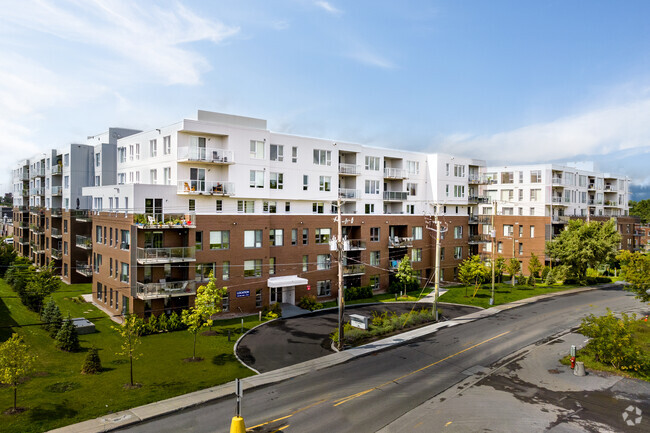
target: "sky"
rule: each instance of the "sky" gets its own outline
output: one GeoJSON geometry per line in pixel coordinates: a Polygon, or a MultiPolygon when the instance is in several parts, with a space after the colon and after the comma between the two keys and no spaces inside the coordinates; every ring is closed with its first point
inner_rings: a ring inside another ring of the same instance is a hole
{"type": "Polygon", "coordinates": [[[272,131],[425,152],[442,152],[482,159],[501,165],[542,162],[595,161],[599,170],[630,176],[636,200],[650,197],[650,37],[649,1],[547,0],[543,1],[423,0],[384,1],[380,0],[215,0],[205,1],[67,0],[0,0],[0,174],[0,190],[11,190],[11,169],[16,161],[46,149],[79,142],[112,126],[149,130],[195,116],[198,109],[267,119],[272,131]]]}

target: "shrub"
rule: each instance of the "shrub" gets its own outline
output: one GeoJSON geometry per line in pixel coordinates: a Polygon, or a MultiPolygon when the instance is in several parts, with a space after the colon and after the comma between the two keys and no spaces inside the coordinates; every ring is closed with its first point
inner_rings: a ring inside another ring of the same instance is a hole
{"type": "Polygon", "coordinates": [[[95,347],[89,348],[89,350],[85,358],[81,371],[82,374],[93,374],[98,373],[102,371],[102,367],[100,358],[98,353],[98,349],[95,347]]]}
{"type": "Polygon", "coordinates": [[[67,318],[63,323],[61,327],[56,336],[56,346],[62,350],[69,352],[74,352],[78,350],[80,346],[79,343],[78,334],[75,326],[69,314],[67,318]]]}
{"type": "Polygon", "coordinates": [[[354,287],[346,288],[344,292],[344,297],[345,301],[350,301],[360,299],[365,299],[372,298],[373,295],[372,290],[372,286],[363,286],[361,287],[354,287]]]}
{"type": "Polygon", "coordinates": [[[148,319],[145,325],[143,334],[146,335],[157,333],[159,331],[158,324],[158,320],[157,316],[152,314],[148,319]]]}
{"type": "Polygon", "coordinates": [[[265,306],[262,311],[262,315],[265,319],[266,320],[271,320],[282,316],[282,309],[280,304],[276,302],[276,303],[273,304],[269,306],[265,306]]]}
{"type": "Polygon", "coordinates": [[[550,269],[546,276],[545,283],[548,286],[556,284],[557,280],[556,279],[556,274],[555,270],[551,269],[550,269]]]}
{"type": "Polygon", "coordinates": [[[169,331],[175,331],[184,329],[184,325],[180,319],[179,315],[174,311],[169,317],[167,321],[169,331]]]}
{"type": "Polygon", "coordinates": [[[157,321],[157,328],[158,332],[168,332],[169,330],[168,319],[167,314],[163,312],[163,313],[158,316],[157,321]]]}
{"type": "Polygon", "coordinates": [[[519,272],[521,273],[516,277],[516,285],[521,286],[526,285],[527,283],[527,279],[524,275],[523,272],[519,272]]]}
{"type": "Polygon", "coordinates": [[[597,276],[599,277],[587,277],[585,282],[589,285],[611,283],[611,278],[602,276],[597,276]]]}
{"type": "Polygon", "coordinates": [[[318,303],[316,297],[313,295],[306,295],[301,298],[298,304],[299,307],[310,311],[318,310],[323,308],[323,305],[320,303],[318,303]]]}
{"type": "MultiPolygon", "coordinates": [[[[397,280],[393,280],[389,286],[389,292],[394,294],[395,293],[401,293],[404,289],[404,284],[397,280]]],[[[406,285],[406,292],[417,290],[420,288],[418,281],[414,281],[406,285]]],[[[372,297],[372,288],[370,285],[370,291],[371,295],[368,297],[372,297]]]]}
{"type": "Polygon", "coordinates": [[[551,270],[549,266],[544,266],[542,270],[541,277],[542,281],[544,281],[546,280],[548,275],[550,271],[551,270]]]}
{"type": "Polygon", "coordinates": [[[51,297],[44,309],[42,314],[41,319],[44,323],[43,327],[49,334],[51,338],[55,338],[63,323],[62,315],[58,306],[51,297]]]}
{"type": "Polygon", "coordinates": [[[580,280],[577,278],[573,277],[569,277],[564,279],[563,283],[567,285],[580,284],[580,280]]]}
{"type": "Polygon", "coordinates": [[[531,274],[528,278],[527,284],[530,286],[535,286],[536,282],[535,277],[532,275],[531,274]]]}

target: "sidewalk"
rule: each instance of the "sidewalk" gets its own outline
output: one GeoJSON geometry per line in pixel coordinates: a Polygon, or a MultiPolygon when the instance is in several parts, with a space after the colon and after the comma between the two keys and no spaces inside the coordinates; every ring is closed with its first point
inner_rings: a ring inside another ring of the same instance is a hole
{"type": "MultiPolygon", "coordinates": [[[[411,340],[435,333],[439,329],[453,326],[491,316],[503,311],[543,299],[593,290],[597,287],[586,287],[542,295],[508,304],[501,305],[447,321],[423,327],[358,347],[344,351],[247,378],[241,380],[244,390],[278,382],[343,363],[351,359],[389,348],[396,345],[403,344],[411,340]]],[[[123,411],[108,416],[90,420],[50,431],[56,433],[95,433],[104,432],[134,424],[232,395],[235,387],[234,382],[229,383],[123,411]]]]}

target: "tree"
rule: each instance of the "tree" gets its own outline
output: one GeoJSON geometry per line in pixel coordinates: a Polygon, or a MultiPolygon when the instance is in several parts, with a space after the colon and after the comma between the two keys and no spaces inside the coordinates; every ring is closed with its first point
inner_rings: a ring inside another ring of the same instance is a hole
{"type": "Polygon", "coordinates": [[[124,318],[121,327],[111,327],[118,332],[122,338],[121,351],[116,353],[116,355],[128,357],[130,364],[130,385],[134,387],[133,374],[133,360],[137,360],[142,354],[137,352],[137,347],[141,342],[141,336],[144,326],[143,320],[134,315],[129,315],[124,318]]]}
{"type": "Polygon", "coordinates": [[[193,353],[192,360],[197,360],[196,355],[196,341],[197,335],[202,328],[212,326],[212,321],[211,316],[221,311],[222,299],[223,295],[227,290],[226,286],[220,289],[216,288],[216,280],[211,272],[209,283],[198,288],[193,307],[191,307],[187,310],[183,310],[181,320],[186,325],[188,330],[193,336],[193,353]]]}
{"type": "Polygon", "coordinates": [[[531,256],[528,265],[529,275],[533,278],[529,280],[533,283],[533,287],[535,283],[535,278],[538,278],[540,273],[542,269],[542,265],[539,259],[535,254],[531,252],[531,256]]]}
{"type": "Polygon", "coordinates": [[[650,198],[645,200],[635,201],[629,201],[629,214],[632,216],[637,216],[641,218],[641,223],[645,224],[650,222],[650,198]]]}
{"type": "Polygon", "coordinates": [[[587,269],[591,267],[596,268],[602,263],[612,260],[616,254],[616,249],[621,239],[620,235],[616,229],[616,223],[613,218],[604,223],[594,221],[587,223],[580,219],[570,220],[565,230],[552,240],[546,243],[546,251],[549,256],[560,261],[567,268],[569,275],[580,281],[585,281],[587,269]]]}
{"type": "Polygon", "coordinates": [[[7,271],[14,261],[17,255],[12,245],[7,244],[3,242],[0,245],[0,278],[4,278],[7,271]]]}
{"type": "Polygon", "coordinates": [[[82,374],[93,374],[98,373],[102,371],[102,367],[100,358],[98,353],[98,349],[95,347],[89,348],[89,350],[85,358],[81,371],[82,374]]]}
{"type": "Polygon", "coordinates": [[[503,273],[505,269],[505,259],[503,256],[499,255],[496,260],[495,263],[495,278],[497,278],[499,283],[503,282],[502,281],[503,273]]]}
{"type": "Polygon", "coordinates": [[[467,288],[470,284],[474,284],[474,292],[472,297],[475,297],[481,284],[488,279],[490,275],[490,271],[481,261],[479,255],[475,255],[468,258],[461,263],[459,267],[458,276],[459,280],[466,286],[465,295],[467,298],[467,288]]]}
{"type": "Polygon", "coordinates": [[[632,253],[624,249],[616,258],[621,263],[621,275],[629,285],[625,285],[624,289],[632,292],[636,294],[636,298],[644,302],[650,302],[650,255],[637,252],[632,253]]]}
{"type": "Polygon", "coordinates": [[[506,268],[508,272],[511,276],[511,281],[513,286],[515,285],[516,277],[517,273],[519,272],[521,268],[521,264],[520,263],[515,257],[509,259],[507,263],[506,268]]]}
{"type": "Polygon", "coordinates": [[[5,274],[6,281],[20,297],[22,303],[23,301],[24,290],[29,280],[34,272],[34,268],[28,258],[20,256],[18,256],[5,274]]]}
{"type": "Polygon", "coordinates": [[[71,318],[70,314],[68,314],[67,319],[63,323],[60,329],[56,335],[56,346],[62,350],[69,352],[73,352],[78,351],[80,346],[79,341],[78,335],[75,324],[71,318]]]}
{"type": "Polygon", "coordinates": [[[44,323],[43,328],[48,331],[51,337],[55,338],[63,323],[62,315],[58,306],[51,297],[44,309],[42,314],[41,319],[44,323]]]}
{"type": "Polygon", "coordinates": [[[407,291],[407,286],[409,287],[418,281],[416,276],[414,274],[409,257],[406,254],[399,263],[395,277],[402,283],[405,295],[407,291]]]}
{"type": "Polygon", "coordinates": [[[29,353],[30,349],[23,341],[19,335],[14,333],[11,338],[0,345],[0,382],[10,386],[14,391],[14,399],[13,412],[17,412],[17,386],[21,383],[20,379],[28,374],[32,369],[33,364],[36,358],[29,353]]]}
{"type": "Polygon", "coordinates": [[[58,290],[60,286],[60,278],[54,272],[54,262],[51,262],[49,265],[39,268],[38,271],[32,273],[24,289],[23,302],[29,309],[40,313],[42,309],[43,299],[58,290]]]}

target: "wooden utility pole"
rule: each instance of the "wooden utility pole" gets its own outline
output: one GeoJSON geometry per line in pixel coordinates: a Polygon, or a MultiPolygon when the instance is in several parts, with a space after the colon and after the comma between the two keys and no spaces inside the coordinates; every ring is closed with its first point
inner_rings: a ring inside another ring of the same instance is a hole
{"type": "Polygon", "coordinates": [[[495,220],[497,209],[497,202],[493,200],[493,211],[491,221],[491,233],[490,231],[492,246],[492,252],[491,269],[492,273],[491,294],[490,305],[494,305],[495,299],[494,300],[495,292],[495,261],[496,239],[496,235],[495,220]]]}
{"type": "Polygon", "coordinates": [[[434,315],[436,322],[439,320],[438,311],[439,287],[440,275],[440,253],[441,245],[440,243],[441,223],[438,217],[438,206],[436,206],[435,220],[436,228],[436,246],[435,269],[435,283],[434,306],[434,315]]]}
{"type": "Polygon", "coordinates": [[[338,351],[343,350],[344,328],[344,307],[343,270],[343,266],[342,262],[343,258],[343,243],[342,232],[341,209],[341,202],[340,197],[337,200],[337,240],[338,262],[338,304],[339,308],[338,323],[338,351]]]}

